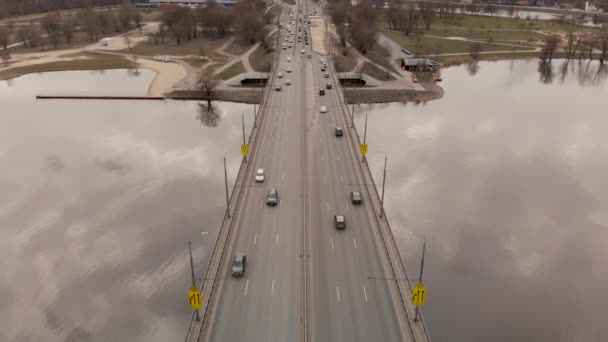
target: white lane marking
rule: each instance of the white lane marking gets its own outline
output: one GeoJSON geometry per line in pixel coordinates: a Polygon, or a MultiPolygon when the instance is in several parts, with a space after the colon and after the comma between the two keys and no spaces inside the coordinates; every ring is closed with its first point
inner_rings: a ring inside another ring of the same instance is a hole
{"type": "Polygon", "coordinates": [[[327,181],[326,177],[324,175],[324,181],[322,182],[326,183],[327,181]]]}
{"type": "Polygon", "coordinates": [[[286,135],[285,140],[286,144],[288,142],[288,138],[286,135]]]}
{"type": "Polygon", "coordinates": [[[350,207],[348,201],[346,203],[346,208],[348,212],[350,209],[350,207]]]}
{"type": "Polygon", "coordinates": [[[331,244],[331,248],[334,249],[334,244],[333,237],[331,237],[330,240],[331,244]]]}
{"type": "Polygon", "coordinates": [[[319,141],[322,142],[322,137],[321,138],[320,136],[319,141]]]}
{"type": "Polygon", "coordinates": [[[254,234],[253,245],[256,245],[257,237],[257,233],[254,234]]]}
{"type": "Polygon", "coordinates": [[[357,245],[355,237],[353,237],[354,248],[356,249],[357,247],[357,245]]]}
{"type": "Polygon", "coordinates": [[[340,156],[338,156],[337,159],[337,161],[340,161],[340,156]]]}
{"type": "Polygon", "coordinates": [[[365,285],[363,285],[363,289],[365,301],[368,302],[368,299],[366,291],[365,285]]]}
{"type": "Polygon", "coordinates": [[[271,285],[271,297],[274,293],[274,284],[275,282],[273,278],[271,285]]]}
{"type": "Polygon", "coordinates": [[[336,286],[337,298],[338,303],[342,302],[341,301],[340,297],[340,293],[339,286],[336,286]]]}
{"type": "Polygon", "coordinates": [[[277,232],[275,240],[275,244],[279,245],[278,244],[279,238],[279,233],[277,232]]]}
{"type": "Polygon", "coordinates": [[[263,206],[263,199],[261,199],[260,202],[260,208],[264,207],[263,206]]]}
{"type": "Polygon", "coordinates": [[[282,206],[282,200],[279,200],[279,208],[283,207],[282,206]]]}
{"type": "Polygon", "coordinates": [[[321,159],[322,160],[324,160],[324,156],[322,154],[321,159]]]}
{"type": "Polygon", "coordinates": [[[344,180],[342,175],[341,178],[341,182],[344,183],[344,180]]]}
{"type": "Polygon", "coordinates": [[[247,279],[244,292],[244,296],[248,295],[247,294],[248,288],[248,282],[249,282],[247,279]]]}
{"type": "Polygon", "coordinates": [[[330,211],[330,207],[328,202],[326,202],[327,210],[329,214],[330,211]]]}
{"type": "Polygon", "coordinates": [[[285,177],[284,173],[283,175],[282,173],[282,179],[284,182],[285,177]]]}

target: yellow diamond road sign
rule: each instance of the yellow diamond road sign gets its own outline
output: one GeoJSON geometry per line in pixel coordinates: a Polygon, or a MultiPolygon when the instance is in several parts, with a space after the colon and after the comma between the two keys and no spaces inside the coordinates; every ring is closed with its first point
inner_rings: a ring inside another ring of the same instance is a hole
{"type": "Polygon", "coordinates": [[[189,302],[192,308],[197,310],[201,308],[202,304],[201,298],[201,294],[195,286],[193,286],[189,292],[188,294],[189,300],[189,302]]]}
{"type": "Polygon", "coordinates": [[[368,145],[366,144],[361,144],[360,149],[361,147],[361,152],[363,155],[367,155],[366,154],[368,150],[368,145]]]}
{"type": "Polygon", "coordinates": [[[413,289],[412,294],[413,302],[414,302],[416,306],[420,306],[424,304],[426,299],[426,290],[423,283],[419,282],[417,285],[417,287],[413,289]]]}
{"type": "Polygon", "coordinates": [[[243,155],[243,156],[247,156],[248,154],[248,144],[243,144],[241,147],[241,151],[243,155]]]}

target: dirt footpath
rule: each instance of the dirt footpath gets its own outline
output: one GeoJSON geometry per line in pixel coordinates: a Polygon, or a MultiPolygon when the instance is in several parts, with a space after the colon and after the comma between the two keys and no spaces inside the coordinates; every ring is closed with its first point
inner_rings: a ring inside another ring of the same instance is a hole
{"type": "Polygon", "coordinates": [[[327,28],[325,20],[322,18],[310,18],[311,22],[310,26],[311,32],[311,37],[312,47],[313,51],[319,54],[325,55],[327,54],[326,45],[326,34],[327,28]]]}

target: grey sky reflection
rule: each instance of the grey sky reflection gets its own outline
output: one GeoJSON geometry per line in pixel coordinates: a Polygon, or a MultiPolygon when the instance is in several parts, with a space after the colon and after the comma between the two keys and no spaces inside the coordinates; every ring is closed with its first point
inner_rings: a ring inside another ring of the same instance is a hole
{"type": "MultiPolygon", "coordinates": [[[[17,79],[10,85],[0,84],[1,111],[0,118],[0,220],[0,315],[4,322],[0,335],[1,341],[167,341],[183,335],[190,313],[185,298],[189,283],[185,243],[191,239],[200,274],[224,210],[222,157],[227,153],[229,164],[229,177],[234,178],[240,159],[238,154],[241,138],[241,113],[251,106],[226,103],[216,104],[221,113],[221,123],[215,128],[204,127],[197,119],[197,103],[175,102],[137,102],[35,101],[32,96],[59,79],[68,91],[77,85],[83,89],[110,89],[115,85],[141,92],[153,76],[144,70],[140,77],[126,78],[122,69],[99,74],[85,72],[33,75],[17,79]],[[210,231],[209,235],[202,237],[201,231],[210,231]]],[[[53,90],[65,90],[55,84],[53,90]]]]}
{"type": "MultiPolygon", "coordinates": [[[[538,82],[537,61],[522,62],[480,63],[480,71],[472,78],[465,66],[444,70],[446,97],[423,105],[393,104],[379,112],[371,111],[368,126],[370,160],[376,180],[380,180],[384,151],[389,155],[387,206],[411,275],[417,274],[422,237],[426,236],[429,244],[424,278],[429,290],[429,303],[423,310],[435,341],[604,341],[608,333],[604,311],[608,301],[604,288],[608,280],[607,246],[608,242],[608,195],[605,190],[608,185],[608,150],[604,135],[608,128],[606,88],[583,86],[576,77],[549,85],[538,82]]],[[[362,129],[363,115],[357,114],[358,130],[362,129]]]]}

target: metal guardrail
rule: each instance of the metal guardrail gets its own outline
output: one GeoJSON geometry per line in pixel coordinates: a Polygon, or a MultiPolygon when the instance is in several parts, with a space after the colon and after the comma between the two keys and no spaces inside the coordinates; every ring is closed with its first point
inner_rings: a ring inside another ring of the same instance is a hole
{"type": "MultiPolygon", "coordinates": [[[[364,166],[358,162],[363,174],[364,179],[369,178],[370,182],[366,182],[366,189],[370,194],[369,184],[373,185],[375,196],[375,200],[369,201],[372,203],[375,219],[380,229],[381,236],[389,258],[389,262],[395,278],[402,304],[408,320],[410,331],[414,338],[415,342],[419,342],[414,327],[415,322],[411,320],[413,315],[410,308],[413,303],[406,293],[410,294],[412,290],[407,272],[404,267],[402,259],[385,212],[383,212],[383,218],[379,219],[375,213],[383,209],[376,208],[380,202],[380,196],[374,182],[367,162],[364,166]],[[406,281],[405,286],[401,280],[404,276],[406,281]]],[[[344,117],[346,123],[350,125],[348,132],[350,135],[350,129],[354,130],[356,139],[352,139],[354,146],[355,153],[358,158],[362,156],[359,150],[361,143],[360,139],[353,122],[352,117],[344,96],[342,86],[337,76],[333,63],[327,63],[332,70],[331,75],[334,80],[340,103],[340,110],[344,117]]],[[[431,340],[427,327],[421,312],[420,313],[420,320],[422,327],[422,332],[426,342],[431,342],[431,340]]],[[[327,59],[334,60],[331,54],[327,59]]]]}
{"type": "MultiPolygon", "coordinates": [[[[213,300],[216,289],[216,278],[222,263],[222,258],[232,230],[234,221],[232,218],[237,213],[241,198],[245,187],[238,185],[243,183],[245,176],[253,163],[250,161],[255,157],[258,144],[258,132],[261,128],[268,109],[267,103],[271,93],[272,82],[268,82],[264,89],[258,113],[257,127],[253,128],[248,140],[248,144],[252,145],[249,162],[245,163],[241,162],[236,181],[231,193],[229,201],[233,216],[228,218],[228,207],[225,213],[222,222],[221,228],[213,248],[209,265],[199,288],[202,294],[208,293],[207,300],[203,302],[200,312],[200,321],[195,321],[195,310],[192,310],[191,318],[184,339],[187,342],[199,342],[205,326],[208,315],[210,304],[213,300]],[[238,187],[238,197],[234,197],[238,187]]],[[[275,53],[273,65],[278,66],[278,60],[280,53],[278,46],[279,39],[277,39],[277,45],[275,48],[275,53]]],[[[275,79],[277,66],[271,72],[270,80],[275,79]]],[[[277,31],[277,36],[281,33],[277,31]]]]}

